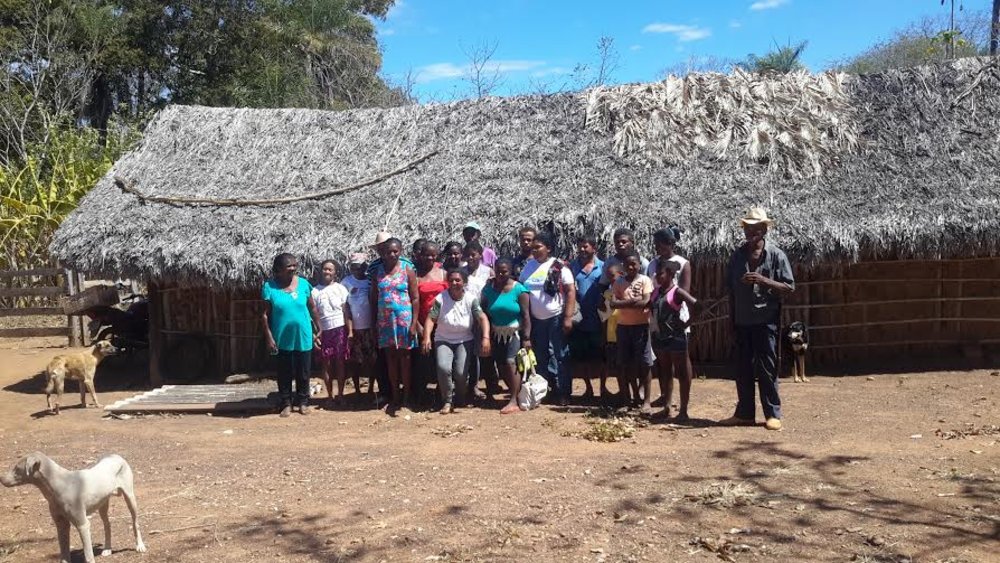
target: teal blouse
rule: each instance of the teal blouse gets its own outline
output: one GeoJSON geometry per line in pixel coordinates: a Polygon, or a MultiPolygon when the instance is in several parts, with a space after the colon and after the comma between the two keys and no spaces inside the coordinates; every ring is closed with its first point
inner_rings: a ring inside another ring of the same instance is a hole
{"type": "Polygon", "coordinates": [[[271,313],[269,317],[269,326],[279,351],[309,351],[313,349],[313,330],[311,317],[308,307],[308,301],[312,288],[311,283],[299,276],[296,289],[290,292],[278,287],[273,280],[269,280],[264,283],[262,290],[262,298],[271,304],[271,313]]]}

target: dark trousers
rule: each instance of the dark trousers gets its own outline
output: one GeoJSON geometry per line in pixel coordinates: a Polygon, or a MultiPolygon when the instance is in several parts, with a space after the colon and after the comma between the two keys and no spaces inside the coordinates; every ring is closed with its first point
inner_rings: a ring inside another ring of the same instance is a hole
{"type": "Polygon", "coordinates": [[[562,329],[562,315],[557,315],[548,319],[540,320],[532,317],[531,325],[531,339],[538,366],[537,371],[547,379],[551,387],[556,391],[555,395],[560,397],[569,398],[572,390],[572,381],[568,363],[568,349],[562,329]]]}
{"type": "Polygon", "coordinates": [[[293,351],[279,350],[277,357],[277,378],[279,397],[282,408],[286,406],[297,405],[307,406],[310,393],[309,386],[311,362],[311,351],[293,351]],[[293,396],[293,382],[295,391],[293,396]]]}
{"type": "Polygon", "coordinates": [[[738,400],[735,415],[740,418],[750,420],[754,418],[755,404],[755,392],[754,387],[755,379],[759,389],[761,405],[765,418],[781,418],[781,403],[778,390],[777,355],[777,345],[778,329],[776,324],[763,324],[761,325],[735,326],[735,335],[738,351],[737,360],[736,381],[738,400]]]}

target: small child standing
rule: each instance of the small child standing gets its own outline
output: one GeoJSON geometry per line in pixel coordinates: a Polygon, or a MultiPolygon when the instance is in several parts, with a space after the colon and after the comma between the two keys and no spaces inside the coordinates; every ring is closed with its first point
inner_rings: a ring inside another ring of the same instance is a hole
{"type": "Polygon", "coordinates": [[[345,364],[350,352],[350,340],[353,336],[353,324],[348,303],[349,291],[337,281],[337,264],[331,260],[326,260],[321,264],[320,282],[312,290],[312,297],[319,312],[321,333],[320,338],[320,351],[323,368],[323,377],[329,399],[339,405],[343,402],[345,378],[345,364]],[[338,386],[338,392],[335,401],[333,396],[332,380],[335,376],[338,386]]]}
{"type": "Polygon", "coordinates": [[[693,311],[697,300],[683,289],[676,285],[675,281],[680,265],[677,261],[659,260],[656,270],[657,287],[651,298],[651,342],[656,358],[656,369],[664,401],[663,417],[669,418],[674,375],[679,379],[680,401],[678,416],[674,419],[678,424],[689,421],[688,408],[693,375],[688,368],[687,354],[688,340],[686,330],[691,320],[681,321],[681,313],[684,303],[693,311]]]}
{"type": "MultiPolygon", "coordinates": [[[[633,399],[630,395],[630,389],[645,379],[643,372],[648,369],[645,359],[649,336],[649,305],[654,283],[649,277],[641,273],[642,268],[641,257],[633,250],[627,253],[623,260],[624,275],[617,279],[612,285],[613,296],[610,305],[612,309],[618,311],[618,320],[616,334],[620,372],[619,381],[620,394],[626,405],[631,405],[633,399]]],[[[636,392],[635,400],[640,398],[636,392]]]]}

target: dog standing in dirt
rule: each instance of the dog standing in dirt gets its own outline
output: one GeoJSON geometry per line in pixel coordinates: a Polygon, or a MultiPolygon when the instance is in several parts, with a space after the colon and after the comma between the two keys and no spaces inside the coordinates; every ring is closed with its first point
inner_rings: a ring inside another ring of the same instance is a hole
{"type": "Polygon", "coordinates": [[[49,509],[57,530],[61,563],[70,563],[70,524],[76,528],[81,538],[85,562],[94,563],[89,517],[96,509],[99,513],[104,525],[105,536],[101,556],[112,555],[109,509],[110,498],[115,495],[122,495],[131,514],[137,552],[145,552],[146,548],[142,540],[137,518],[138,510],[134,493],[132,470],[126,461],[118,455],[105,456],[89,468],[77,471],[71,471],[63,468],[42,453],[35,452],[21,459],[13,468],[0,478],[0,482],[8,488],[29,483],[38,487],[49,504],[49,509]]]}
{"type": "Polygon", "coordinates": [[[792,365],[793,377],[793,382],[807,382],[805,356],[809,345],[808,338],[808,332],[805,324],[800,321],[795,321],[790,324],[785,333],[785,343],[789,351],[793,361],[792,365]]]}
{"type": "Polygon", "coordinates": [[[87,408],[86,392],[89,392],[96,407],[102,407],[95,392],[94,381],[97,366],[106,357],[116,352],[115,348],[108,340],[101,340],[94,345],[91,350],[56,356],[51,360],[46,369],[46,397],[48,408],[53,414],[59,414],[59,407],[62,399],[65,379],[79,380],[81,402],[82,407],[87,408]],[[51,399],[52,392],[56,393],[56,400],[54,406],[51,399]]]}

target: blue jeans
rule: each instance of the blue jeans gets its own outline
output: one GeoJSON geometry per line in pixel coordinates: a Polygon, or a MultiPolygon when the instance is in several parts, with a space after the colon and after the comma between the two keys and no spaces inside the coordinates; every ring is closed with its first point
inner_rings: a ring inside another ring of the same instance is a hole
{"type": "Polygon", "coordinates": [[[538,365],[538,372],[546,378],[558,397],[569,398],[572,390],[572,381],[567,359],[569,351],[562,329],[562,315],[557,315],[548,319],[537,319],[532,316],[531,327],[531,341],[538,365]]]}
{"type": "Polygon", "coordinates": [[[778,390],[777,355],[777,343],[778,329],[776,324],[764,324],[760,325],[735,326],[735,335],[738,351],[736,377],[738,400],[735,416],[751,421],[754,417],[755,405],[755,378],[759,389],[761,405],[765,418],[781,418],[781,403],[778,390]]]}

